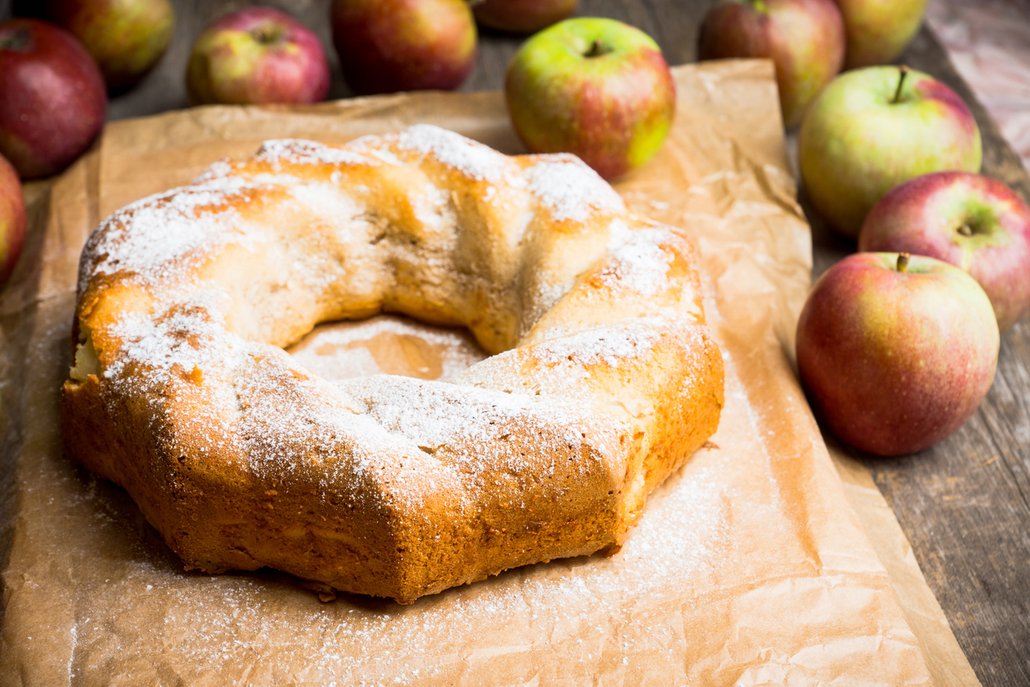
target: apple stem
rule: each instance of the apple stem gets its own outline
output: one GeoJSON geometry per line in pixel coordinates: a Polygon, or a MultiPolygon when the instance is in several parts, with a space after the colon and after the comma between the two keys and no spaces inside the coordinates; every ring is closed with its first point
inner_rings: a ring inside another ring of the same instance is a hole
{"type": "Polygon", "coordinates": [[[588,50],[583,56],[587,58],[593,58],[606,54],[611,51],[607,46],[598,39],[595,39],[591,44],[588,50]]]}
{"type": "Polygon", "coordinates": [[[277,27],[266,25],[260,25],[252,33],[252,34],[257,42],[263,45],[270,45],[278,41],[281,36],[281,32],[277,27]]]}
{"type": "Polygon", "coordinates": [[[891,102],[895,104],[900,102],[903,86],[910,69],[904,65],[899,65],[899,78],[893,98],[891,102]]]}
{"type": "Polygon", "coordinates": [[[906,252],[902,252],[898,254],[896,265],[897,272],[903,273],[907,271],[907,267],[910,259],[910,254],[906,252]]]}
{"type": "Polygon", "coordinates": [[[974,228],[969,225],[964,223],[957,228],[957,233],[965,237],[972,236],[975,232],[974,228]]]}
{"type": "Polygon", "coordinates": [[[22,52],[26,51],[30,48],[31,40],[29,33],[25,28],[19,28],[12,31],[6,31],[0,32],[0,49],[22,52]]]}

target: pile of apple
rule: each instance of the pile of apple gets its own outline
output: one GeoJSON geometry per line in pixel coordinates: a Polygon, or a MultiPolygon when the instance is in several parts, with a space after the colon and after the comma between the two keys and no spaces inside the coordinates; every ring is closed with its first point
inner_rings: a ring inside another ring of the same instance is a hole
{"type": "Polygon", "coordinates": [[[707,14],[699,35],[700,57],[769,57],[774,61],[783,119],[787,127],[799,123],[798,156],[804,190],[814,210],[838,233],[856,240],[859,251],[834,265],[815,283],[799,318],[796,341],[797,371],[816,412],[831,431],[849,444],[876,455],[902,455],[926,449],[953,433],[975,412],[993,382],[999,351],[1000,331],[1012,326],[1030,309],[1030,208],[1005,184],[979,174],[983,143],[974,117],[957,93],[930,76],[901,66],[869,66],[896,59],[918,28],[927,0],[740,0],[719,3],[707,14]],[[837,76],[842,67],[854,69],[837,76]]]}
{"type": "MultiPolygon", "coordinates": [[[[457,88],[466,80],[474,65],[478,38],[477,24],[512,33],[528,33],[563,19],[575,9],[578,0],[332,0],[328,4],[328,18],[332,41],[345,82],[353,94],[366,95],[416,90],[457,88]]],[[[324,99],[329,89],[329,73],[325,52],[317,36],[291,16],[272,8],[252,7],[227,14],[210,25],[195,39],[186,72],[187,89],[193,103],[307,103],[324,99]]]]}
{"type": "Polygon", "coordinates": [[[877,455],[903,455],[926,449],[953,433],[974,413],[992,385],[999,353],[1000,331],[1013,326],[1030,308],[1030,208],[1002,182],[978,174],[982,155],[979,129],[969,109],[954,91],[928,75],[898,67],[884,66],[854,70],[836,78],[822,91],[803,118],[798,143],[802,180],[811,205],[837,232],[857,240],[858,251],[833,266],[815,283],[799,318],[796,341],[797,370],[814,408],[832,432],[853,446],[877,455]]]}

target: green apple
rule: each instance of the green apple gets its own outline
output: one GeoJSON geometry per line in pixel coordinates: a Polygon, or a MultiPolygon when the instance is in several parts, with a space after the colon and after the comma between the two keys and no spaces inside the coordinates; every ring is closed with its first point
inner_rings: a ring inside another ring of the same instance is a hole
{"type": "Polygon", "coordinates": [[[600,18],[570,18],[539,32],[524,43],[509,63],[504,91],[511,120],[519,137],[530,152],[570,152],[579,156],[605,178],[611,179],[645,163],[659,150],[667,135],[675,114],[675,84],[658,45],[646,33],[616,20],[600,18]]]}
{"type": "Polygon", "coordinates": [[[699,29],[698,46],[698,59],[749,58],[763,57],[773,59],[783,118],[786,127],[797,125],[805,109],[823,87],[835,77],[843,65],[845,46],[844,26],[840,11],[832,0],[723,0],[709,9],[699,29]]]}
{"type": "Polygon", "coordinates": [[[954,432],[974,413],[993,382],[999,350],[999,331],[990,300],[978,283],[962,269],[932,258],[901,253],[855,253],[834,265],[816,282],[804,306],[797,327],[796,352],[799,375],[817,415],[836,436],[859,449],[879,455],[903,455],[926,449],[954,432]]]}
{"type": "Polygon", "coordinates": [[[882,66],[846,72],[835,79],[821,92],[804,116],[799,135],[799,163],[805,190],[813,207],[839,232],[852,237],[857,235],[866,214],[885,192],[912,178],[936,171],[952,170],[979,172],[982,156],[981,136],[974,117],[960,97],[946,85],[926,74],[902,67],[882,66]]]}
{"type": "Polygon", "coordinates": [[[847,40],[845,67],[849,69],[888,63],[899,56],[919,29],[927,4],[927,0],[836,0],[843,14],[847,40]]]}

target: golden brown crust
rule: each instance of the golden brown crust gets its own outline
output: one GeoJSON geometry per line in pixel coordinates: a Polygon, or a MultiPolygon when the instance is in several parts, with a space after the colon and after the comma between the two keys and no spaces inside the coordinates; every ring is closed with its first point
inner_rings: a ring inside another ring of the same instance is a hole
{"type": "Polygon", "coordinates": [[[649,494],[715,431],[723,399],[722,358],[705,325],[693,248],[679,231],[632,216],[611,188],[569,156],[506,157],[449,132],[423,126],[334,148],[303,141],[273,141],[249,161],[217,165],[195,184],[139,201],[110,217],[94,232],[83,253],[76,325],[81,349],[62,396],[67,451],[87,467],[123,485],[187,566],[210,572],[271,566],[343,590],[407,601],[524,564],[598,551],[621,544],[649,494]],[[280,348],[299,339],[320,321],[366,317],[382,311],[400,312],[431,322],[466,326],[492,356],[445,382],[379,375],[332,384],[305,371],[280,348]]]}

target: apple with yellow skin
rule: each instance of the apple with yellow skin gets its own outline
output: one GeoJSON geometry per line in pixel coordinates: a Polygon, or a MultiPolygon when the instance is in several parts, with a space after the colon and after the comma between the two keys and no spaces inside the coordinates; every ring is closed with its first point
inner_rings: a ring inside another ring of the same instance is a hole
{"type": "Polygon", "coordinates": [[[530,37],[513,57],[506,74],[505,95],[510,118],[518,136],[529,151],[536,153],[569,152],[577,155],[606,179],[615,178],[645,163],[662,147],[675,115],[675,84],[658,45],[644,32],[616,20],[599,18],[573,18],[560,22],[530,37]]]}
{"type": "Polygon", "coordinates": [[[812,207],[838,232],[856,238],[867,213],[885,193],[904,182],[921,175],[946,170],[978,172],[982,161],[982,142],[977,122],[964,101],[949,87],[927,74],[903,67],[881,66],[845,72],[825,87],[805,113],[798,136],[798,159],[805,191],[812,207]]]}
{"type": "Polygon", "coordinates": [[[27,218],[21,184],[17,173],[7,160],[0,155],[0,289],[4,286],[10,276],[21,253],[25,236],[27,218]]]}
{"type": "Polygon", "coordinates": [[[999,331],[990,299],[976,281],[959,267],[929,257],[895,253],[855,253],[834,265],[814,284],[801,313],[797,327],[796,353],[799,376],[815,412],[834,434],[847,443],[866,452],[884,456],[911,454],[932,446],[958,429],[975,411],[993,383],[999,350],[999,331]]]}
{"type": "Polygon", "coordinates": [[[317,36],[303,24],[284,12],[268,7],[249,7],[220,17],[205,29],[194,41],[187,67],[186,83],[191,102],[198,104],[220,103],[229,104],[308,103],[321,101],[327,95],[330,83],[330,73],[323,46],[317,36]]]}

